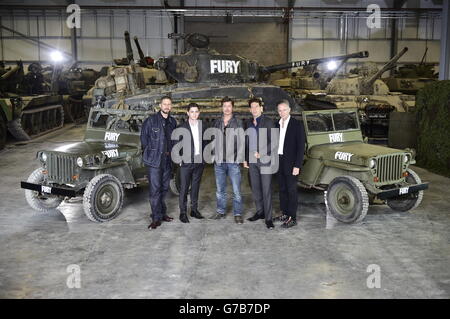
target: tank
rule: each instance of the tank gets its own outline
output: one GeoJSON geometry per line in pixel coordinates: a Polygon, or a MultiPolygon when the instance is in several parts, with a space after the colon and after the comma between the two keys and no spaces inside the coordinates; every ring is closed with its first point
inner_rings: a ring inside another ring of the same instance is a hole
{"type": "Polygon", "coordinates": [[[18,61],[17,65],[7,70],[4,69],[0,78],[0,101],[1,105],[0,118],[1,139],[0,144],[4,144],[6,137],[6,133],[5,126],[17,140],[27,140],[44,134],[62,127],[64,122],[64,113],[62,103],[62,98],[60,95],[52,94],[49,87],[45,82],[40,65],[35,63],[29,65],[28,72],[25,76],[22,62],[18,61]]]}
{"type": "MultiPolygon", "coordinates": [[[[271,73],[281,70],[304,66],[313,65],[329,61],[338,61],[346,59],[349,55],[289,62],[284,64],[264,66],[238,55],[222,54],[209,47],[209,38],[203,34],[186,34],[185,39],[191,48],[185,53],[161,58],[155,62],[155,68],[163,72],[171,84],[156,88],[150,88],[144,93],[134,95],[133,91],[137,92],[136,88],[143,89],[142,84],[127,89],[117,86],[118,80],[116,74],[98,80],[97,90],[94,94],[94,102],[102,97],[96,94],[103,94],[105,101],[105,105],[109,107],[118,102],[116,95],[126,96],[124,99],[127,104],[146,104],[146,107],[156,108],[162,96],[168,95],[172,96],[174,108],[171,113],[180,119],[184,119],[185,111],[183,107],[194,101],[203,107],[203,118],[206,122],[210,122],[221,115],[220,100],[227,95],[235,100],[235,107],[234,111],[238,117],[249,117],[247,102],[249,98],[256,97],[262,98],[266,115],[277,116],[276,103],[283,98],[289,100],[294,111],[298,113],[302,109],[288,93],[277,86],[266,83],[271,73]]],[[[130,59],[131,63],[124,72],[129,75],[134,74],[139,78],[142,73],[142,67],[130,59]]],[[[352,55],[352,57],[365,57],[368,52],[360,52],[352,55]]],[[[133,52],[128,52],[127,56],[131,57],[133,52]]],[[[136,84],[137,79],[130,81],[136,84]]]]}
{"type": "Polygon", "coordinates": [[[434,68],[434,64],[430,63],[424,63],[428,48],[427,47],[420,63],[418,64],[405,64],[394,71],[394,75],[383,79],[383,80],[391,91],[396,91],[408,94],[416,95],[419,89],[423,88],[427,84],[438,80],[438,73],[435,72],[434,68]]]}
{"type": "Polygon", "coordinates": [[[355,57],[360,58],[365,58],[369,56],[368,52],[364,50],[364,57],[359,53],[354,53],[346,55],[346,58],[342,59],[339,63],[332,61],[329,63],[322,63],[314,65],[309,65],[298,69],[290,74],[289,76],[277,79],[271,80],[270,83],[279,86],[289,93],[290,95],[294,97],[299,104],[306,107],[305,102],[304,101],[308,94],[313,94],[324,93],[327,85],[338,73],[347,60],[355,57]]]}
{"type": "Polygon", "coordinates": [[[100,76],[100,72],[89,68],[83,69],[78,67],[77,63],[75,63],[65,70],[61,70],[62,66],[55,68],[56,73],[54,78],[52,69],[48,81],[53,84],[52,90],[62,96],[65,118],[65,122],[84,122],[87,118],[88,112],[82,97],[88,92],[88,90],[94,86],[95,82],[100,76]]]}
{"type": "Polygon", "coordinates": [[[391,92],[388,87],[380,78],[383,73],[394,67],[396,63],[408,50],[406,47],[397,54],[379,69],[375,63],[365,63],[359,68],[348,74],[339,75],[332,79],[326,87],[325,92],[314,94],[308,94],[305,99],[305,103],[309,109],[344,108],[358,106],[364,136],[368,138],[370,142],[387,144],[389,126],[389,116],[391,112],[409,112],[414,110],[415,104],[415,100],[414,96],[403,94],[399,92],[391,92]]]}

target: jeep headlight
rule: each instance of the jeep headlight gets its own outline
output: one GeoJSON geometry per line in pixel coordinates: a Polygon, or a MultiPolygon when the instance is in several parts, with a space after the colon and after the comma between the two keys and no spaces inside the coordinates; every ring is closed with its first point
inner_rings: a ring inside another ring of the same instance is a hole
{"type": "Polygon", "coordinates": [[[40,155],[41,161],[46,162],[47,158],[47,154],[45,153],[41,153],[41,157],[40,155]]]}
{"type": "Polygon", "coordinates": [[[83,159],[80,157],[79,156],[76,160],[76,163],[80,168],[83,167],[83,159]]]}
{"type": "Polygon", "coordinates": [[[410,156],[411,155],[408,154],[404,155],[403,161],[405,164],[409,162],[410,158],[410,156]]]}
{"type": "Polygon", "coordinates": [[[376,160],[374,159],[370,159],[369,163],[369,167],[372,169],[374,169],[376,166],[376,160]]]}

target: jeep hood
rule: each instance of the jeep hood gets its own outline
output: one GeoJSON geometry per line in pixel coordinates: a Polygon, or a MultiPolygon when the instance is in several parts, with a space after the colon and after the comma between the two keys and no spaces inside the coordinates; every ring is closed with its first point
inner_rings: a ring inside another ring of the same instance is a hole
{"type": "Polygon", "coordinates": [[[376,156],[394,154],[405,153],[405,151],[401,150],[378,145],[368,144],[359,141],[357,142],[352,142],[329,144],[325,144],[313,146],[309,149],[308,154],[309,158],[323,159],[365,166],[367,165],[367,160],[376,156]]]}
{"type": "Polygon", "coordinates": [[[84,142],[79,142],[63,145],[48,151],[49,152],[60,153],[75,156],[80,156],[80,157],[88,155],[102,154],[102,152],[112,150],[117,150],[121,153],[123,152],[130,153],[139,151],[138,147],[134,146],[124,145],[120,145],[115,143],[105,142],[84,142]]]}

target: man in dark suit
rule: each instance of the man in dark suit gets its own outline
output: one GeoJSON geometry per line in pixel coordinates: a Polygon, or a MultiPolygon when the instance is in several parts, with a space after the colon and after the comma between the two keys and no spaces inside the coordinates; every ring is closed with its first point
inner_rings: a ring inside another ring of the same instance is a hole
{"type": "Polygon", "coordinates": [[[263,167],[271,165],[270,159],[271,153],[271,129],[275,127],[272,120],[262,114],[263,109],[261,100],[257,98],[249,99],[249,105],[252,118],[246,122],[246,159],[244,162],[244,167],[249,168],[249,172],[251,185],[252,194],[255,202],[256,212],[252,217],[248,218],[249,221],[255,221],[261,219],[265,219],[266,226],[270,229],[274,228],[272,217],[272,193],[271,188],[272,176],[271,172],[264,171],[263,167]]]}
{"type": "Polygon", "coordinates": [[[144,122],[142,126],[140,138],[143,151],[143,161],[148,170],[149,190],[149,199],[152,212],[152,221],[147,229],[155,229],[161,225],[161,221],[171,222],[173,218],[167,215],[167,209],[164,200],[169,188],[171,173],[171,151],[174,144],[171,138],[172,131],[176,128],[176,120],[169,114],[172,106],[172,99],[168,96],[163,96],[160,101],[160,111],[148,117],[144,122]]]}
{"type": "Polygon", "coordinates": [[[202,121],[198,120],[200,113],[198,104],[194,103],[189,103],[187,112],[188,116],[187,121],[179,125],[179,128],[184,128],[189,134],[184,136],[189,136],[189,140],[186,142],[190,145],[185,144],[183,150],[190,150],[189,160],[180,162],[180,194],[179,198],[180,216],[180,220],[184,223],[189,223],[189,220],[187,216],[187,197],[190,186],[191,188],[190,194],[191,204],[191,211],[190,216],[199,219],[204,218],[198,210],[198,198],[201,179],[204,168],[204,163],[202,154],[203,150],[203,134],[202,121]]]}
{"type": "Polygon", "coordinates": [[[279,163],[278,179],[279,185],[279,189],[280,205],[282,213],[280,220],[283,222],[282,227],[287,228],[297,225],[296,216],[298,204],[297,179],[302,166],[304,153],[305,141],[305,136],[303,123],[290,116],[290,106],[288,100],[283,100],[278,103],[277,107],[280,118],[279,122],[277,126],[280,130],[278,147],[279,163]]]}

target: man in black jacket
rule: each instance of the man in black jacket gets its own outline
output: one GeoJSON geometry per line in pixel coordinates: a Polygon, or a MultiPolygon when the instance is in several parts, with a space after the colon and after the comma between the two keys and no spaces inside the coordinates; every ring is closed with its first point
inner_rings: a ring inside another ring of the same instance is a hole
{"type": "Polygon", "coordinates": [[[195,218],[200,219],[204,218],[198,210],[198,198],[201,179],[204,168],[204,163],[202,154],[203,150],[203,134],[202,121],[198,120],[200,113],[198,104],[194,103],[189,103],[187,112],[188,116],[187,121],[179,125],[179,128],[183,128],[189,133],[184,136],[189,136],[188,140],[184,146],[183,150],[190,150],[189,160],[180,162],[180,194],[179,198],[180,216],[180,220],[184,223],[189,223],[189,220],[187,216],[187,197],[190,185],[191,212],[190,215],[195,218]]]}
{"type": "Polygon", "coordinates": [[[287,228],[297,225],[296,216],[298,203],[297,180],[303,161],[305,142],[305,136],[303,123],[290,116],[290,108],[288,100],[281,100],[277,106],[280,119],[277,126],[280,130],[278,147],[279,163],[278,179],[279,185],[279,189],[280,205],[282,213],[280,220],[283,221],[282,227],[287,228]]]}
{"type": "Polygon", "coordinates": [[[272,174],[267,169],[266,173],[262,167],[272,165],[270,160],[272,144],[271,137],[271,129],[275,127],[272,120],[262,114],[263,109],[261,100],[257,98],[249,99],[250,111],[253,117],[246,122],[246,160],[243,167],[249,168],[249,173],[252,193],[256,208],[256,213],[247,220],[254,221],[261,219],[265,219],[266,226],[270,229],[274,228],[272,217],[272,188],[271,190],[272,174]]]}
{"type": "Polygon", "coordinates": [[[143,152],[143,162],[147,168],[149,184],[149,197],[152,214],[152,223],[147,227],[150,229],[155,229],[160,226],[162,220],[169,222],[174,219],[167,215],[167,208],[164,202],[165,195],[167,194],[169,187],[171,172],[171,151],[174,144],[171,138],[172,131],[176,128],[176,120],[169,114],[172,106],[172,101],[170,97],[165,96],[160,99],[160,111],[148,117],[144,122],[142,126],[140,139],[143,152]]]}

